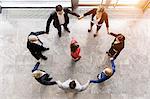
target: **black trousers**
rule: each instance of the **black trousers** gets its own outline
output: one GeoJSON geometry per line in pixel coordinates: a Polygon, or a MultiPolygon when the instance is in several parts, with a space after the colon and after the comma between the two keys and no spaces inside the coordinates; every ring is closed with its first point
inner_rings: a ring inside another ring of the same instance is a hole
{"type": "Polygon", "coordinates": [[[40,51],[36,52],[31,52],[32,55],[38,60],[41,58],[45,58],[44,54],[43,56],[42,53],[42,52],[46,51],[46,48],[42,46],[41,47],[40,51]]]}
{"type": "Polygon", "coordinates": [[[112,56],[115,60],[121,51],[116,51],[118,52],[114,51],[113,47],[112,46],[109,50],[109,54],[111,55],[111,58],[112,56]]]}
{"type": "MultiPolygon", "coordinates": [[[[97,24],[97,27],[96,32],[98,32],[101,27],[102,26],[98,26],[97,24]]],[[[93,27],[94,23],[91,22],[90,25],[91,23],[91,29],[93,27]]]]}
{"type": "MultiPolygon", "coordinates": [[[[57,28],[59,37],[61,37],[61,32],[62,28],[61,30],[61,25],[58,26],[54,28],[57,28]]],[[[63,24],[64,29],[67,30],[68,30],[68,29],[67,25],[69,24],[63,24]]]]}
{"type": "Polygon", "coordinates": [[[39,53],[31,53],[38,61],[41,57],[42,58],[46,57],[42,55],[42,52],[37,52],[39,53]]]}

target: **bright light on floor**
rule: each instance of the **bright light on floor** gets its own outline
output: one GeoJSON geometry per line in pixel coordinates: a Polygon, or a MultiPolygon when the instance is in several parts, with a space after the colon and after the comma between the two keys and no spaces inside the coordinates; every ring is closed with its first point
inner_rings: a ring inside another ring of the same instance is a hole
{"type": "Polygon", "coordinates": [[[114,4],[118,1],[117,5],[118,4],[138,4],[140,0],[118,0],[120,1],[116,0],[112,0],[112,2],[110,3],[114,4]]]}

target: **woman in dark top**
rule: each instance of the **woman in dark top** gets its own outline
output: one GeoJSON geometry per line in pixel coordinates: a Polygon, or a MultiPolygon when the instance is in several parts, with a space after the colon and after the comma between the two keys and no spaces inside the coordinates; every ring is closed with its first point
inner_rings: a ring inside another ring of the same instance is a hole
{"type": "Polygon", "coordinates": [[[105,22],[107,29],[107,33],[109,33],[109,28],[108,15],[105,11],[104,7],[100,6],[97,8],[95,8],[89,11],[84,14],[82,14],[84,15],[78,18],[81,19],[86,16],[89,15],[93,14],[92,15],[90,27],[90,29],[88,29],[88,32],[91,32],[92,28],[94,24],[97,25],[96,35],[95,33],[94,36],[95,38],[98,34],[98,32],[101,27],[103,22],[105,21],[105,22]]]}
{"type": "Polygon", "coordinates": [[[37,62],[35,66],[32,71],[32,74],[35,79],[40,83],[43,85],[52,85],[57,84],[56,81],[51,81],[52,79],[52,77],[49,77],[49,74],[42,70],[38,69],[38,68],[40,64],[40,62],[37,62]]]}
{"type": "Polygon", "coordinates": [[[124,43],[125,37],[121,34],[117,34],[111,33],[109,34],[115,37],[115,38],[111,46],[111,47],[108,52],[105,53],[109,54],[107,55],[114,58],[115,60],[116,58],[124,47],[124,43]]]}

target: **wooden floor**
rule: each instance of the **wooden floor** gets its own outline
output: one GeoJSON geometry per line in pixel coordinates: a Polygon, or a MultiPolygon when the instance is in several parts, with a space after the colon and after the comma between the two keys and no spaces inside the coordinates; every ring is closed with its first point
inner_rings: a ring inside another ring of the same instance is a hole
{"type": "MultiPolygon", "coordinates": [[[[126,37],[124,50],[120,53],[119,57],[115,61],[116,67],[116,71],[114,75],[110,79],[103,83],[99,84],[91,84],[87,90],[78,94],[74,95],[70,93],[66,93],[57,87],[57,85],[51,86],[45,86],[41,85],[33,78],[31,74],[31,70],[37,61],[32,57],[30,53],[26,47],[26,41],[28,34],[32,31],[36,31],[45,30],[46,21],[51,11],[47,10],[36,10],[28,9],[30,10],[22,9],[17,10],[13,9],[5,9],[0,16],[0,64],[1,62],[0,71],[1,74],[0,79],[0,99],[150,99],[150,45],[150,10],[148,10],[143,14],[141,10],[121,10],[113,9],[108,11],[110,23],[110,31],[117,33],[122,33],[126,37]]],[[[109,35],[107,35],[105,25],[104,23],[102,27],[99,32],[99,36],[93,39],[93,35],[95,32],[95,26],[91,33],[86,32],[89,27],[90,16],[82,20],[77,20],[76,17],[70,16],[70,22],[69,26],[71,33],[69,34],[63,31],[62,37],[58,39],[57,31],[51,24],[50,31],[49,35],[43,35],[39,38],[45,43],[43,44],[51,49],[43,54],[49,57],[47,61],[42,61],[40,68],[46,71],[51,74],[54,78],[54,80],[59,80],[64,81],[70,78],[77,79],[83,84],[90,79],[96,79],[96,75],[101,71],[106,64],[110,64],[107,57],[105,53],[110,47],[111,43],[114,38],[109,35]],[[71,37],[75,37],[78,41],[81,47],[81,60],[76,63],[72,63],[70,55],[70,51],[69,46],[71,37]]],[[[87,10],[78,9],[77,11],[81,14],[87,10]]]]}

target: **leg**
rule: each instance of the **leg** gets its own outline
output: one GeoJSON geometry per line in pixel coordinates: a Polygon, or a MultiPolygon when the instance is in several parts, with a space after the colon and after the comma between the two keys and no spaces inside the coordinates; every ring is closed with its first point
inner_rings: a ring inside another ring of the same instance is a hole
{"type": "Polygon", "coordinates": [[[41,58],[45,60],[47,60],[47,57],[41,54],[43,53],[39,52],[36,54],[41,58]]]}
{"type": "Polygon", "coordinates": [[[67,26],[69,24],[65,24],[63,25],[65,30],[70,33],[70,31],[67,26]]]}
{"type": "Polygon", "coordinates": [[[101,27],[102,26],[98,26],[97,24],[97,27],[96,34],[94,34],[94,36],[95,38],[98,34],[98,32],[101,27]]]}
{"type": "Polygon", "coordinates": [[[115,53],[112,47],[109,49],[110,50],[105,53],[109,55],[108,56],[112,57],[115,53]]]}
{"type": "Polygon", "coordinates": [[[41,51],[45,51],[50,49],[42,46],[41,47],[41,51]]]}
{"type": "Polygon", "coordinates": [[[114,55],[113,59],[114,57],[114,61],[116,59],[120,52],[118,52],[114,55]]]}
{"type": "Polygon", "coordinates": [[[92,28],[94,24],[91,22],[90,25],[90,29],[88,29],[88,32],[91,32],[92,28]]]}
{"type": "Polygon", "coordinates": [[[37,62],[33,69],[32,68],[32,72],[36,71],[38,68],[40,64],[40,62],[37,62]]]}
{"type": "Polygon", "coordinates": [[[59,37],[61,37],[61,26],[57,26],[59,27],[55,27],[57,28],[59,37]]]}
{"type": "Polygon", "coordinates": [[[53,85],[57,84],[56,81],[47,81],[46,85],[53,85]]]}
{"type": "Polygon", "coordinates": [[[45,34],[45,31],[39,31],[37,32],[30,32],[32,33],[29,35],[34,35],[39,36],[37,35],[45,34]]]}
{"type": "Polygon", "coordinates": [[[38,54],[32,53],[31,53],[38,61],[40,58],[40,56],[38,54]]]}

